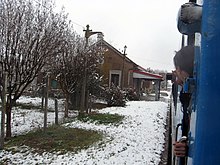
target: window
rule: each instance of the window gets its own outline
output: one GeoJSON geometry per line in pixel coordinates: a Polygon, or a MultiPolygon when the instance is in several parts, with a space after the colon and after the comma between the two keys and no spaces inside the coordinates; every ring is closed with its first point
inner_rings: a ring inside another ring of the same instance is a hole
{"type": "Polygon", "coordinates": [[[51,80],[51,86],[53,89],[57,89],[58,88],[58,84],[56,80],[51,80]]]}
{"type": "Polygon", "coordinates": [[[119,86],[119,74],[111,74],[111,84],[114,84],[115,86],[119,86]]]}
{"type": "Polygon", "coordinates": [[[110,70],[109,87],[110,86],[113,84],[116,86],[120,86],[121,84],[121,70],[110,70]]]}

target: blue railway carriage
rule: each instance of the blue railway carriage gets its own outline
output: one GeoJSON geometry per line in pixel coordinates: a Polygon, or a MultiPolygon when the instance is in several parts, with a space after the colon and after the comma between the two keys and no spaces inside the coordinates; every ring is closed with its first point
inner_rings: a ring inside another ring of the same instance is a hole
{"type": "MultiPolygon", "coordinates": [[[[193,43],[196,47],[195,49],[194,75],[193,79],[183,86],[189,87],[193,82],[194,86],[194,89],[189,91],[192,92],[191,103],[191,110],[190,121],[187,141],[189,149],[188,152],[188,156],[183,159],[186,160],[181,163],[180,159],[172,155],[172,165],[220,165],[220,91],[220,28],[220,0],[197,0],[196,4],[202,5],[202,19],[200,24],[185,24],[185,22],[178,21],[178,28],[181,33],[189,37],[187,38],[194,37],[193,43]]],[[[181,115],[179,111],[180,107],[177,107],[177,109],[173,115],[173,122],[175,129],[173,133],[174,140],[178,139],[182,136],[177,132],[181,131],[181,115]]]]}

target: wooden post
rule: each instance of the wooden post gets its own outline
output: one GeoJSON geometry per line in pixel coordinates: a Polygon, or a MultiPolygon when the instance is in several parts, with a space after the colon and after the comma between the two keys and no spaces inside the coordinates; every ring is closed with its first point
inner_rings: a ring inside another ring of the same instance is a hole
{"type": "Polygon", "coordinates": [[[49,75],[47,75],[46,80],[46,88],[44,92],[45,96],[43,97],[45,97],[45,101],[44,114],[44,132],[46,130],[47,126],[47,118],[48,104],[48,94],[49,88],[48,90],[49,86],[49,75]]]}
{"type": "Polygon", "coordinates": [[[44,83],[44,79],[43,81],[43,85],[41,91],[42,98],[41,101],[41,110],[44,111],[44,96],[45,98],[44,94],[45,88],[44,83]]]}
{"type": "Polygon", "coordinates": [[[58,101],[56,97],[55,100],[55,124],[58,125],[58,101]]]}
{"type": "Polygon", "coordinates": [[[159,101],[160,97],[160,80],[155,80],[155,101],[159,101]]]}

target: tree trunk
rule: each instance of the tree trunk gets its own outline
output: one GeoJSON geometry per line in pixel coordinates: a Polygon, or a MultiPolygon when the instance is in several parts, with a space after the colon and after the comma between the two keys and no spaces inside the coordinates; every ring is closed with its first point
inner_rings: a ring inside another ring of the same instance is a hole
{"type": "Polygon", "coordinates": [[[89,92],[90,94],[89,90],[87,90],[86,95],[86,103],[85,101],[86,113],[89,114],[90,112],[90,101],[89,92]]]}
{"type": "Polygon", "coordinates": [[[69,96],[67,92],[65,95],[66,100],[65,103],[65,108],[64,117],[67,118],[68,117],[68,113],[69,105],[68,104],[69,100],[69,96]]]}
{"type": "Polygon", "coordinates": [[[11,137],[11,108],[13,108],[9,105],[11,104],[7,102],[6,105],[6,117],[7,115],[6,122],[6,139],[11,137]]]}
{"type": "Polygon", "coordinates": [[[5,122],[6,106],[6,99],[7,87],[6,89],[7,83],[7,73],[4,73],[3,76],[3,82],[4,80],[3,86],[2,101],[2,106],[1,121],[1,137],[0,150],[4,148],[4,144],[5,132],[5,122]]]}

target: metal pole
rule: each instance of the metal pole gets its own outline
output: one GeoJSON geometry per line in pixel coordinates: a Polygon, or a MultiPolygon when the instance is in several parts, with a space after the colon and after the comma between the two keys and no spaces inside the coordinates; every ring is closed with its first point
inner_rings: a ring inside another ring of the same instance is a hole
{"type": "MultiPolygon", "coordinates": [[[[86,95],[86,87],[88,79],[87,70],[87,61],[88,63],[87,54],[85,57],[85,61],[84,70],[83,79],[81,93],[81,97],[80,110],[79,114],[81,115],[85,113],[86,109],[87,106],[85,105],[86,95]]],[[[94,34],[102,34],[102,32],[91,32],[93,31],[89,29],[89,25],[87,25],[86,28],[86,30],[82,30],[85,32],[86,43],[85,44],[85,50],[84,54],[85,53],[87,52],[88,42],[89,37],[94,34]]]]}
{"type": "Polygon", "coordinates": [[[182,34],[182,38],[181,45],[182,49],[185,45],[185,39],[184,34],[182,34]]]}
{"type": "MultiPolygon", "coordinates": [[[[85,56],[85,63],[84,68],[83,79],[81,93],[81,99],[80,110],[79,114],[82,115],[85,113],[85,102],[86,92],[87,76],[87,68],[86,70],[87,64],[87,56],[85,56]]],[[[89,32],[91,32],[90,28],[89,30],[89,25],[85,26],[88,28],[85,30],[84,29],[85,33],[86,42],[85,45],[85,51],[86,53],[86,49],[88,45],[89,32]]]]}
{"type": "Polygon", "coordinates": [[[127,47],[125,44],[124,48],[123,57],[123,61],[122,72],[121,85],[122,90],[124,87],[124,64],[126,55],[126,51],[127,47]]]}

